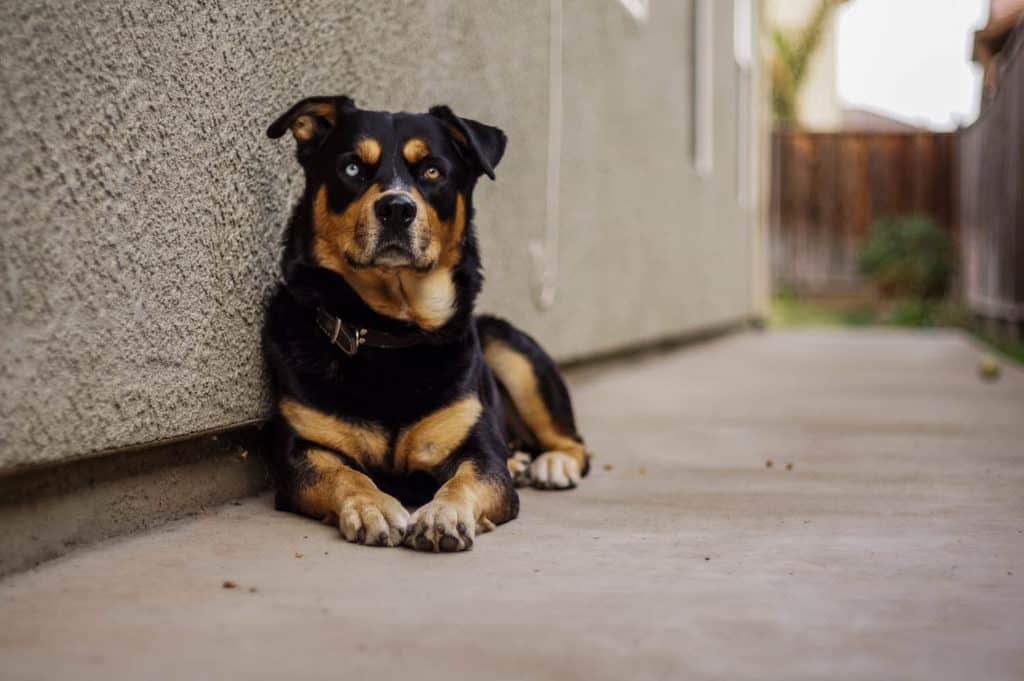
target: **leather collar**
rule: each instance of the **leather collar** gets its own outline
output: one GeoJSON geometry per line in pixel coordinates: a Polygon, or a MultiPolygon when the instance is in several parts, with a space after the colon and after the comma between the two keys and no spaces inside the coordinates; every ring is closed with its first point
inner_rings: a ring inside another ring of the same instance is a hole
{"type": "Polygon", "coordinates": [[[354,326],[327,311],[323,306],[305,300],[282,278],[279,282],[281,287],[288,291],[294,301],[303,306],[315,311],[317,327],[327,336],[330,343],[349,356],[354,356],[362,346],[385,349],[397,349],[409,347],[425,342],[425,336],[417,329],[401,334],[354,326]]]}
{"type": "Polygon", "coordinates": [[[371,329],[351,326],[338,317],[331,314],[321,307],[316,307],[316,321],[318,326],[328,338],[330,342],[349,356],[355,355],[361,346],[389,349],[404,348],[420,344],[424,339],[420,333],[412,333],[399,335],[371,329]]]}

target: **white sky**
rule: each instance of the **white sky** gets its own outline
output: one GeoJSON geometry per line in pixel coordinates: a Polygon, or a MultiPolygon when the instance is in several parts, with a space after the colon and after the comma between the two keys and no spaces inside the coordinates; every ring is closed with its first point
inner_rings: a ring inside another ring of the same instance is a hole
{"type": "Polygon", "coordinates": [[[951,129],[970,122],[977,116],[981,83],[981,69],[970,58],[974,29],[986,23],[989,0],[853,0],[840,8],[837,20],[837,90],[841,102],[849,106],[868,109],[936,129],[951,129]]]}

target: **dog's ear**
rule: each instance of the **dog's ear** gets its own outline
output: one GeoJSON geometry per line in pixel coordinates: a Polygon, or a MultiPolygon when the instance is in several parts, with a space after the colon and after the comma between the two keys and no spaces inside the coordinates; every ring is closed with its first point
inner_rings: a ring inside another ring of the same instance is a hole
{"type": "Polygon", "coordinates": [[[300,147],[310,143],[315,145],[322,141],[336,125],[339,115],[356,111],[356,106],[353,100],[347,96],[336,96],[332,97],[308,97],[298,102],[273,122],[267,130],[268,137],[275,139],[279,138],[289,129],[300,147]]]}
{"type": "Polygon", "coordinates": [[[456,116],[448,106],[438,105],[428,110],[430,114],[444,122],[459,149],[468,153],[470,159],[476,163],[479,171],[486,174],[490,179],[495,180],[494,169],[500,161],[504,153],[507,140],[505,133],[499,128],[483,124],[473,120],[456,116]]]}

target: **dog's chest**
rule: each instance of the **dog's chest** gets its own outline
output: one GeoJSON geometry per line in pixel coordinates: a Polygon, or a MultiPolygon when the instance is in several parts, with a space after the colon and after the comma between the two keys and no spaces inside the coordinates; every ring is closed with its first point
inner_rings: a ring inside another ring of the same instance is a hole
{"type": "Polygon", "coordinates": [[[377,470],[397,475],[405,475],[423,471],[429,472],[439,466],[467,440],[481,416],[483,407],[476,395],[471,394],[452,401],[444,406],[396,427],[386,427],[376,422],[352,419],[331,415],[288,399],[281,401],[281,413],[292,428],[304,439],[327,446],[356,460],[365,470],[377,470]]]}

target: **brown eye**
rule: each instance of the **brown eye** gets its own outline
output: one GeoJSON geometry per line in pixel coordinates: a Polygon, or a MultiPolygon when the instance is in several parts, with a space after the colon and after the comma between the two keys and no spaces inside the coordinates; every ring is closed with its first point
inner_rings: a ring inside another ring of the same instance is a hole
{"type": "Polygon", "coordinates": [[[438,180],[441,176],[441,172],[437,166],[432,165],[425,168],[423,172],[423,177],[428,180],[438,180]]]}

